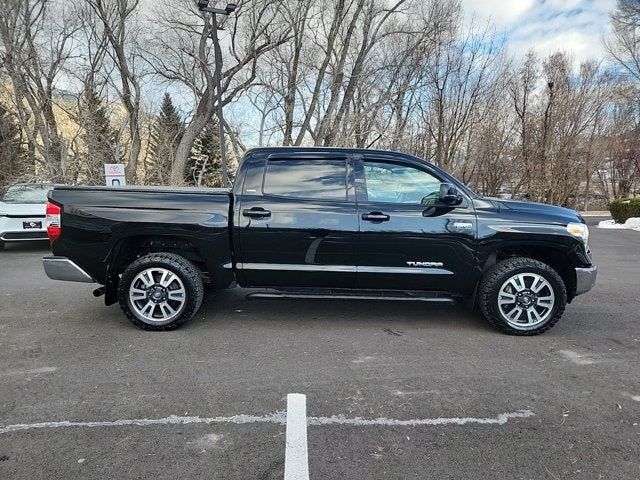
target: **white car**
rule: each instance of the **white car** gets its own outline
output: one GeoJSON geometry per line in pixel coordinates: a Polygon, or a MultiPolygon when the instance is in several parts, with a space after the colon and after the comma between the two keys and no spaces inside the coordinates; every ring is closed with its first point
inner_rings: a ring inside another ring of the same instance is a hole
{"type": "Polygon", "coordinates": [[[0,250],[4,249],[5,243],[40,240],[47,240],[46,221],[46,205],[48,192],[53,188],[53,184],[17,184],[9,186],[0,200],[0,250]]]}

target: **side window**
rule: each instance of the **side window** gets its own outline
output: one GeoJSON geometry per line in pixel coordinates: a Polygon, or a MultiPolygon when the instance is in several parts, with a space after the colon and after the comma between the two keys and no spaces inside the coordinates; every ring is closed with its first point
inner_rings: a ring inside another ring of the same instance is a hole
{"type": "Polygon", "coordinates": [[[283,160],[269,160],[266,168],[263,187],[263,194],[268,195],[275,195],[296,198],[335,200],[345,201],[347,197],[347,191],[346,180],[347,176],[346,161],[337,159],[333,160],[325,159],[314,160],[306,159],[287,159],[283,160]]]}
{"type": "Polygon", "coordinates": [[[433,204],[439,199],[440,182],[437,178],[426,172],[412,167],[377,161],[364,161],[364,173],[367,190],[367,199],[371,202],[399,203],[408,204],[433,204]]]}

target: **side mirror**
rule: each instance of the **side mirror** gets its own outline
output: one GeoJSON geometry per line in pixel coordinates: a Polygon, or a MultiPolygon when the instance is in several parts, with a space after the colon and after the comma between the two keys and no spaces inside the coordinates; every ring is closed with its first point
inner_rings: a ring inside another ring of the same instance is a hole
{"type": "Polygon", "coordinates": [[[451,205],[457,205],[461,204],[463,199],[454,184],[446,183],[442,183],[440,186],[440,193],[439,200],[442,204],[451,205]]]}

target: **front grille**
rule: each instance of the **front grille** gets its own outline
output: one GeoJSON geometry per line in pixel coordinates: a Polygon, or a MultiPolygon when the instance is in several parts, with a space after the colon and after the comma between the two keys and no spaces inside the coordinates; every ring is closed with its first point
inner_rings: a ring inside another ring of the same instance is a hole
{"type": "Polygon", "coordinates": [[[0,235],[0,239],[9,241],[10,240],[25,240],[48,239],[46,231],[36,231],[34,232],[8,232],[0,235]]]}

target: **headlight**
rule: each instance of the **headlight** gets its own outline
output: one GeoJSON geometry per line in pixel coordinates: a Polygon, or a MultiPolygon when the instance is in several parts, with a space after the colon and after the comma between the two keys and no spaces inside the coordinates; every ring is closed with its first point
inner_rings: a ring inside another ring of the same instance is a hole
{"type": "Polygon", "coordinates": [[[586,245],[589,237],[589,230],[586,224],[580,223],[569,223],[566,228],[568,232],[577,237],[581,238],[586,245]]]}

